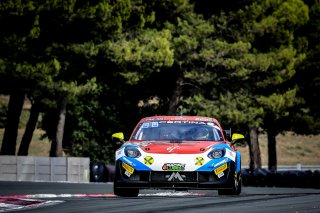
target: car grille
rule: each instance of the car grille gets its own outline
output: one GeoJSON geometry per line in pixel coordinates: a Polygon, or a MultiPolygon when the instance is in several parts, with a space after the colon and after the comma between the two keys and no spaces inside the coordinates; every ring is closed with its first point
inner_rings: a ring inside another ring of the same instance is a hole
{"type": "Polygon", "coordinates": [[[150,181],[157,182],[161,182],[165,181],[172,182],[196,182],[197,180],[197,173],[195,172],[152,172],[150,181]]]}
{"type": "Polygon", "coordinates": [[[229,173],[235,169],[235,164],[228,164],[228,169],[224,171],[224,175],[219,178],[214,172],[200,171],[199,172],[195,171],[136,171],[129,176],[125,174],[125,170],[122,166],[120,169],[121,176],[124,181],[129,181],[150,183],[159,184],[182,184],[197,184],[201,183],[205,184],[210,182],[211,183],[217,183],[225,181],[229,177],[229,173]]]}
{"type": "Polygon", "coordinates": [[[142,181],[158,183],[165,183],[163,182],[172,183],[191,183],[212,182],[217,182],[221,181],[221,177],[219,180],[217,177],[213,172],[181,172],[183,171],[175,172],[159,172],[142,171],[135,173],[128,177],[123,174],[122,177],[129,180],[134,181],[142,181]]]}

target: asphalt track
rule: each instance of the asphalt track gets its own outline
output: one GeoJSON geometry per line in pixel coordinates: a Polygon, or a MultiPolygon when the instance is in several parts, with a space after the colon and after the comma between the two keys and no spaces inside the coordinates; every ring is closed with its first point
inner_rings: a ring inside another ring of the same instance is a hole
{"type": "Polygon", "coordinates": [[[250,212],[254,213],[273,212],[279,213],[284,212],[297,213],[308,212],[320,212],[320,189],[290,188],[258,187],[244,187],[240,196],[219,196],[216,191],[196,191],[180,192],[157,190],[142,190],[137,198],[123,198],[112,195],[112,183],[87,183],[83,184],[73,183],[20,182],[10,182],[0,181],[0,212],[32,212],[37,213],[41,212],[52,213],[62,212],[65,213],[72,212],[87,213],[124,212],[128,213],[135,212],[171,212],[196,213],[208,212],[212,213],[217,212],[221,213],[238,212],[250,212]]]}

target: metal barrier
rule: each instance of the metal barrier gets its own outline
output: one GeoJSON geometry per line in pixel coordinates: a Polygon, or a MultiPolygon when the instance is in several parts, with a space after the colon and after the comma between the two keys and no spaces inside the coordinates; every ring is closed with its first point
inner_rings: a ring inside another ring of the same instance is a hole
{"type": "MultiPolygon", "coordinates": [[[[302,171],[308,171],[306,170],[314,171],[319,170],[320,172],[320,165],[309,165],[301,164],[298,164],[294,165],[277,165],[277,171],[289,171],[293,170],[302,171]]],[[[268,169],[268,166],[263,164],[262,169],[268,169]]],[[[244,169],[248,169],[250,167],[241,167],[244,169]]]]}
{"type": "Polygon", "coordinates": [[[90,168],[89,170],[90,158],[66,157],[40,157],[18,156],[0,156],[0,181],[36,181],[59,182],[64,182],[62,181],[71,182],[90,182],[89,178],[90,168]]]}

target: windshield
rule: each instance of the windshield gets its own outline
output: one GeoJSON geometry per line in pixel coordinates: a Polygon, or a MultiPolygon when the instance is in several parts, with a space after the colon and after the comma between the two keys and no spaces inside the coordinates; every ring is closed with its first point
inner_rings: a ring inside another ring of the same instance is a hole
{"type": "Polygon", "coordinates": [[[211,122],[205,122],[183,121],[157,121],[155,122],[145,122],[140,124],[136,129],[131,139],[134,140],[167,140],[174,141],[185,140],[214,141],[223,141],[222,134],[219,127],[215,123],[211,122]]]}

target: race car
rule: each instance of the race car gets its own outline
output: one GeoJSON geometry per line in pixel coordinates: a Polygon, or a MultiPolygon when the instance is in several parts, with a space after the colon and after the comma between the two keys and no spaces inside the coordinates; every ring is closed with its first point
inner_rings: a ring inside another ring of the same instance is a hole
{"type": "Polygon", "coordinates": [[[231,142],[227,139],[231,137],[221,127],[220,123],[214,118],[197,116],[154,116],[141,119],[134,129],[128,141],[124,142],[124,135],[122,132],[114,133],[112,137],[122,142],[121,147],[115,152],[115,163],[114,194],[118,196],[129,197],[137,197],[140,189],[167,189],[182,190],[203,189],[218,190],[218,195],[239,195],[241,192],[241,156],[240,152],[236,150],[234,144],[245,139],[241,134],[233,133],[231,142]]]}

